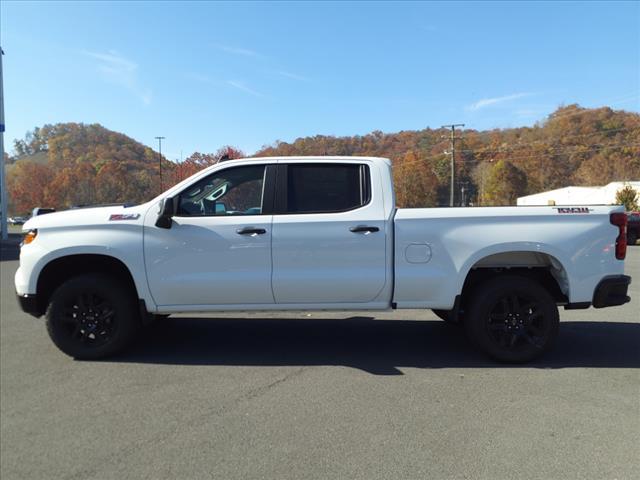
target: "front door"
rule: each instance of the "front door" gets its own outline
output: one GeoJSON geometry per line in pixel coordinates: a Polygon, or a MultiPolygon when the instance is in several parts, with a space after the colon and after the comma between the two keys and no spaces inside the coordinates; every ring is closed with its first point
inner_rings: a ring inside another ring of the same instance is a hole
{"type": "Polygon", "coordinates": [[[268,168],[263,165],[248,165],[219,170],[188,187],[179,195],[177,215],[173,217],[172,227],[168,229],[155,227],[155,212],[150,212],[145,222],[144,251],[148,282],[154,300],[158,306],[199,305],[274,304],[271,286],[272,265],[271,261],[272,217],[270,212],[263,212],[264,191],[270,181],[265,179],[268,168]]]}

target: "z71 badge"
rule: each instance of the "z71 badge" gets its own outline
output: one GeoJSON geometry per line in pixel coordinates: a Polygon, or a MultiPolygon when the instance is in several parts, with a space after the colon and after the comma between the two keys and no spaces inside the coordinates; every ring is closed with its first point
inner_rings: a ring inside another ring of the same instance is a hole
{"type": "Polygon", "coordinates": [[[586,214],[591,213],[589,212],[593,210],[586,207],[554,207],[557,209],[558,213],[565,214],[586,214]]]}
{"type": "Polygon", "coordinates": [[[113,214],[109,216],[109,221],[132,220],[135,220],[139,218],[141,214],[113,214]]]}

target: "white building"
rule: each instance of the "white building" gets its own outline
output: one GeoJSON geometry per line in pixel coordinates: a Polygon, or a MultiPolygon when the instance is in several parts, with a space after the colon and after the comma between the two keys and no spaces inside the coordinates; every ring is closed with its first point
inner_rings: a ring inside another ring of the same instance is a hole
{"type": "Polygon", "coordinates": [[[632,186],[640,195],[640,181],[631,181],[627,182],[612,182],[605,186],[587,187],[572,186],[517,198],[517,206],[523,206],[556,205],[602,205],[615,204],[616,193],[627,185],[632,186]]]}

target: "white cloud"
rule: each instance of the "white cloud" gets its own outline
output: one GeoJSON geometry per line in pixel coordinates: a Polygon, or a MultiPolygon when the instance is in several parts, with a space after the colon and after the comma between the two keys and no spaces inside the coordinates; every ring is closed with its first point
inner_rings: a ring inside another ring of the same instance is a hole
{"type": "Polygon", "coordinates": [[[248,49],[237,47],[221,44],[213,44],[213,47],[223,52],[235,55],[247,56],[252,57],[264,57],[255,51],[248,49]]]}
{"type": "Polygon", "coordinates": [[[304,76],[289,72],[280,70],[281,71],[275,71],[275,73],[281,76],[292,79],[300,81],[309,81],[309,78],[305,77],[304,76]]]}
{"type": "Polygon", "coordinates": [[[227,80],[227,84],[237,89],[254,96],[259,97],[264,97],[264,95],[252,89],[242,82],[238,81],[231,80],[227,80]]]}
{"type": "Polygon", "coordinates": [[[150,105],[152,98],[152,91],[140,85],[138,77],[138,64],[124,57],[114,50],[111,50],[105,53],[86,51],[81,53],[97,60],[97,69],[102,75],[105,80],[124,88],[136,95],[145,105],[150,105]]]}
{"type": "Polygon", "coordinates": [[[533,95],[533,93],[524,92],[522,93],[517,93],[503,96],[499,97],[489,98],[482,99],[468,106],[467,105],[467,109],[473,111],[477,110],[498,104],[507,102],[521,98],[526,97],[533,95]]]}

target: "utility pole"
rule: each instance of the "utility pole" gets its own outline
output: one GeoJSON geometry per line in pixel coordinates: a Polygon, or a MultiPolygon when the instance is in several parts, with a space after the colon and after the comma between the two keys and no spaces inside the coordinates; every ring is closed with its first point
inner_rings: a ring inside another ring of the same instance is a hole
{"type": "Polygon", "coordinates": [[[159,146],[159,166],[160,186],[160,192],[164,191],[163,190],[162,168],[162,161],[161,146],[162,140],[166,138],[163,136],[158,136],[154,137],[158,140],[159,146]]]}
{"type": "Polygon", "coordinates": [[[458,139],[455,135],[455,127],[464,127],[466,124],[452,124],[448,125],[444,125],[440,128],[451,128],[450,142],[451,168],[451,174],[450,197],[450,207],[454,207],[454,193],[455,171],[455,140],[458,139]]]}
{"type": "Polygon", "coordinates": [[[0,46],[0,163],[1,161],[0,170],[0,228],[2,232],[1,235],[2,240],[8,240],[7,221],[7,198],[5,172],[4,145],[4,134],[5,130],[4,107],[3,79],[2,58],[4,53],[0,46]]]}

